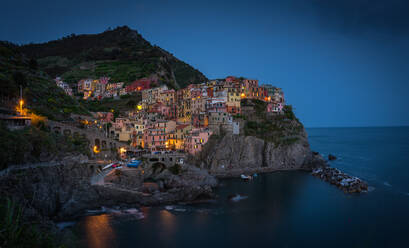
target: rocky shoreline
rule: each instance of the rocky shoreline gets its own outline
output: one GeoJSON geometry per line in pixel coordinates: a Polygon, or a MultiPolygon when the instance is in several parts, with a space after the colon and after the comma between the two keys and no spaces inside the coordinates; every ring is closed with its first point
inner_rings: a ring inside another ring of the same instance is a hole
{"type": "Polygon", "coordinates": [[[194,202],[195,200],[213,197],[213,188],[217,186],[217,180],[206,171],[190,166],[183,167],[181,173],[176,175],[167,170],[156,172],[146,168],[142,177],[133,177],[136,172],[132,171],[119,173],[110,178],[110,181],[103,184],[92,184],[90,179],[98,173],[99,165],[91,162],[83,163],[83,157],[79,156],[46,165],[35,167],[24,167],[9,171],[0,177],[0,192],[2,196],[14,199],[25,207],[25,218],[29,220],[41,220],[46,219],[56,221],[60,221],[72,219],[82,215],[88,209],[121,205],[140,206],[145,206],[183,202],[194,202]],[[146,181],[153,180],[157,186],[151,188],[146,181]]]}
{"type": "Polygon", "coordinates": [[[336,186],[340,189],[347,193],[359,193],[368,191],[368,184],[364,181],[356,177],[354,177],[340,171],[339,169],[330,167],[321,167],[313,170],[311,174],[314,176],[319,178],[331,184],[336,186]]]}

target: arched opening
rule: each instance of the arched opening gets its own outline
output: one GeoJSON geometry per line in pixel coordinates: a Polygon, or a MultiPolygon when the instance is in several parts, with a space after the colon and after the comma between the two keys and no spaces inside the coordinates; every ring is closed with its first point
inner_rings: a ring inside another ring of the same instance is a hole
{"type": "Polygon", "coordinates": [[[100,141],[99,139],[95,139],[94,142],[93,152],[96,154],[100,152],[101,150],[101,146],[100,141]]]}
{"type": "Polygon", "coordinates": [[[57,126],[56,125],[53,129],[54,133],[56,134],[60,134],[61,132],[61,128],[57,126]]]}

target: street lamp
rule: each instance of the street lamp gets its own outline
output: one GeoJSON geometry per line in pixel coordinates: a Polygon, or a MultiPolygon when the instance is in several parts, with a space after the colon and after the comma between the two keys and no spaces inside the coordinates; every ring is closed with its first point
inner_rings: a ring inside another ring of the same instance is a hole
{"type": "Polygon", "coordinates": [[[23,115],[23,106],[24,102],[23,99],[20,99],[19,103],[20,105],[20,114],[23,115]]]}

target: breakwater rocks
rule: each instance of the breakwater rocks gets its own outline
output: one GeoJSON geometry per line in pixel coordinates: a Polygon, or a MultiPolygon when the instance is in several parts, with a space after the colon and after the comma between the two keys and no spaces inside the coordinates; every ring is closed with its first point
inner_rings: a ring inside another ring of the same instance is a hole
{"type": "Polygon", "coordinates": [[[356,193],[367,192],[368,188],[368,184],[360,179],[346,174],[335,168],[329,167],[320,167],[322,168],[317,168],[312,171],[312,175],[317,177],[334,185],[346,193],[356,193]]]}

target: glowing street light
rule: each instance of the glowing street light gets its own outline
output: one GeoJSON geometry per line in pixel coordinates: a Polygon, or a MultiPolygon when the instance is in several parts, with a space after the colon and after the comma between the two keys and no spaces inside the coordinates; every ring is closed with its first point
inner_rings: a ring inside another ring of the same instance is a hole
{"type": "Polygon", "coordinates": [[[99,150],[98,146],[95,145],[93,148],[93,152],[97,154],[98,153],[101,151],[99,150]]]}
{"type": "Polygon", "coordinates": [[[20,107],[20,114],[23,115],[23,105],[24,103],[23,99],[20,99],[19,103],[20,107]]]}

